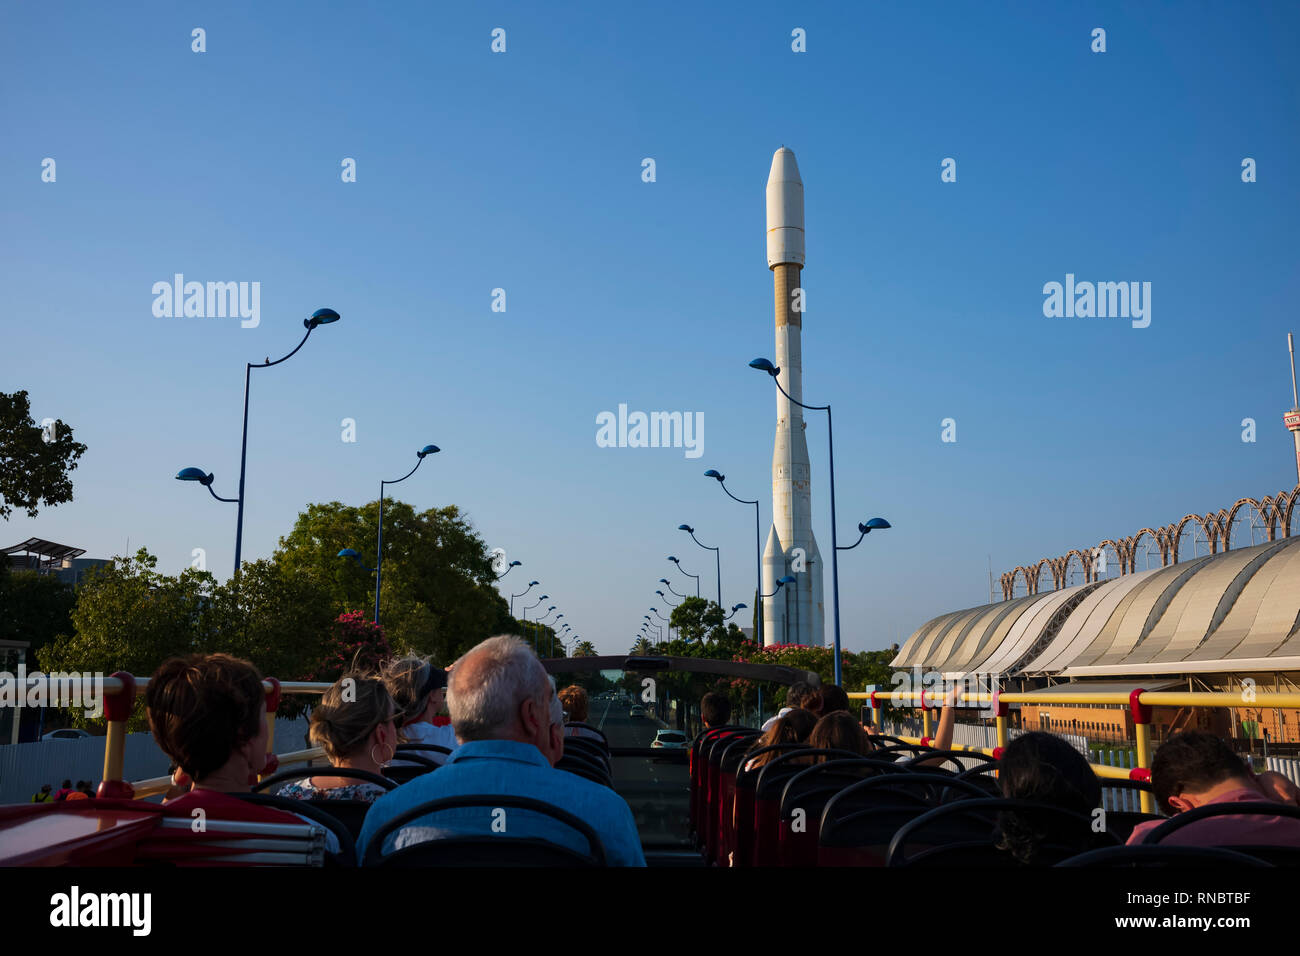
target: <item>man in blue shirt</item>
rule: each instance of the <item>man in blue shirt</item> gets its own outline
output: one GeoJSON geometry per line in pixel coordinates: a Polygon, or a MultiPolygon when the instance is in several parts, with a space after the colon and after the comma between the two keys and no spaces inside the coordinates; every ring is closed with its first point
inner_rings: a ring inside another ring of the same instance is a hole
{"type": "MultiPolygon", "coordinates": [[[[563,753],[563,711],[550,678],[532,650],[517,637],[497,636],[480,643],[457,662],[452,671],[446,700],[460,746],[441,769],[421,775],[376,801],[368,812],[358,843],[358,856],[363,858],[370,839],[383,824],[416,806],[446,797],[481,794],[531,797],[560,808],[590,824],[601,840],[610,866],[645,866],[645,861],[633,816],[626,802],[611,789],[553,767],[563,753]]],[[[585,837],[559,821],[523,809],[494,807],[488,801],[482,806],[447,810],[411,821],[385,840],[384,853],[439,836],[469,835],[541,838],[585,854],[589,852],[585,837]]]]}

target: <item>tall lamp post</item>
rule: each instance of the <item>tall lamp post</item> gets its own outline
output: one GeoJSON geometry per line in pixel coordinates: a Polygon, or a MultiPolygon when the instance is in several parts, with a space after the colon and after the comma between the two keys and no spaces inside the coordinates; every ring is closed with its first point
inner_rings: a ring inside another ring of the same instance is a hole
{"type": "Polygon", "coordinates": [[[662,598],[666,604],[667,604],[671,607],[676,607],[681,602],[672,602],[668,601],[666,596],[662,590],[657,590],[654,592],[662,598]]]}
{"type": "Polygon", "coordinates": [[[352,560],[364,570],[371,573],[375,573],[377,569],[368,567],[361,559],[359,553],[353,549],[349,548],[344,548],[338,552],[336,556],[340,558],[347,558],[352,560]]]}
{"type": "Polygon", "coordinates": [[[668,587],[669,591],[678,597],[683,599],[688,596],[675,591],[672,587],[667,578],[661,578],[658,583],[661,583],[668,587]]]}
{"type": "Polygon", "coordinates": [[[234,571],[237,575],[241,567],[242,545],[242,530],[244,514],[249,401],[252,369],[272,367],[286,361],[300,350],[317,326],[333,323],[340,319],[340,315],[332,309],[324,308],[318,310],[308,319],[302,321],[307,330],[303,338],[293,350],[278,360],[261,363],[246,363],[246,368],[241,449],[241,459],[238,495],[236,499],[221,498],[211,491],[212,475],[195,468],[186,468],[176,475],[177,480],[201,481],[218,500],[238,503],[234,571]]]}
{"type": "Polygon", "coordinates": [[[763,617],[762,591],[761,550],[759,500],[750,501],[738,498],[725,487],[725,476],[713,469],[709,469],[703,474],[718,481],[724,492],[735,501],[744,504],[752,504],[755,508],[756,575],[756,593],[758,600],[756,623],[757,642],[760,648],[763,644],[763,630],[764,626],[763,617]]]}
{"type": "Polygon", "coordinates": [[[524,624],[525,634],[527,631],[527,611],[534,608],[538,607],[541,603],[549,598],[549,595],[543,594],[535,604],[523,607],[523,616],[521,620],[524,624]]]}
{"type": "Polygon", "coordinates": [[[533,587],[538,585],[539,581],[530,581],[528,585],[524,591],[517,594],[512,594],[510,604],[510,614],[513,619],[513,600],[518,597],[521,597],[527,593],[533,587]]]}
{"type": "Polygon", "coordinates": [[[717,565],[717,591],[718,599],[717,603],[721,608],[720,569],[720,546],[716,547],[712,547],[704,545],[695,538],[694,529],[685,524],[680,524],[678,530],[685,530],[690,534],[694,542],[702,548],[706,550],[711,550],[715,551],[715,557],[717,565]]]}
{"type": "Polygon", "coordinates": [[[540,629],[544,622],[544,619],[549,616],[552,612],[556,610],[556,606],[550,606],[547,610],[545,614],[540,615],[535,621],[534,632],[534,647],[535,651],[539,648],[540,634],[540,629]]]}
{"type": "Polygon", "coordinates": [[[700,576],[691,574],[680,567],[679,559],[671,555],[666,559],[675,564],[680,572],[687,576],[695,579],[697,584],[697,599],[700,595],[699,592],[700,584],[699,586],[700,576]]]}
{"type": "Polygon", "coordinates": [[[399,483],[410,477],[419,467],[427,456],[440,452],[438,446],[430,444],[417,451],[417,463],[408,473],[401,478],[389,481],[381,481],[381,493],[379,499],[379,515],[377,557],[375,608],[374,618],[375,624],[379,623],[380,594],[382,577],[382,565],[383,551],[382,547],[383,535],[384,489],[388,483],[399,483]]]}
{"type": "Polygon", "coordinates": [[[832,559],[834,624],[834,680],[837,685],[841,685],[842,673],[839,595],[838,588],[838,555],[833,447],[833,434],[831,406],[815,406],[807,405],[792,398],[781,385],[779,378],[780,369],[764,358],[756,358],[749,363],[750,367],[767,373],[772,379],[779,391],[791,402],[806,410],[825,410],[828,416],[828,442],[831,503],[832,559]]]}

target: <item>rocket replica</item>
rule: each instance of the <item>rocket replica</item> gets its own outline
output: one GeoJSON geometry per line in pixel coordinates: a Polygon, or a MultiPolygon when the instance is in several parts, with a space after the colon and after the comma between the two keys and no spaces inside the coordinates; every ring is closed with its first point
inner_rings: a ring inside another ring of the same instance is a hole
{"type": "MultiPolygon", "coordinates": [[[[774,595],[763,602],[764,644],[786,643],[819,646],[824,645],[824,607],[821,557],[811,528],[811,491],[810,468],[802,409],[776,390],[777,421],[773,462],[773,521],[762,556],[762,593],[774,595]],[[789,574],[796,581],[777,590],[777,581],[789,574]]],[[[775,152],[766,188],[767,262],[773,274],[776,343],[775,358],[780,386],[796,401],[802,402],[801,333],[803,298],[800,280],[804,259],[804,202],[803,185],[793,152],[784,147],[775,152]]]]}

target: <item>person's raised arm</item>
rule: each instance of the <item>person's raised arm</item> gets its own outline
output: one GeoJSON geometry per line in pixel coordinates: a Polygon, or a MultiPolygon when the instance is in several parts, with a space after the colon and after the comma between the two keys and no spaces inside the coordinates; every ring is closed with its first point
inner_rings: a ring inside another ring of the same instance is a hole
{"type": "MultiPolygon", "coordinates": [[[[945,751],[951,749],[954,731],[957,703],[962,691],[963,682],[957,680],[951,689],[945,694],[938,728],[935,735],[931,740],[931,746],[938,750],[945,751]]],[[[938,759],[920,761],[917,766],[931,766],[938,767],[947,762],[943,757],[938,759]]]]}

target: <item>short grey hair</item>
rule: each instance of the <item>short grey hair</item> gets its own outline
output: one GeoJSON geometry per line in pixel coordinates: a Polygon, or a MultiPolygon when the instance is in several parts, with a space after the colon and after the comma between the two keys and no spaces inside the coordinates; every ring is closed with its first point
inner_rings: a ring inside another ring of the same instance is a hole
{"type": "Polygon", "coordinates": [[[548,705],[547,696],[553,701],[547,709],[553,716],[558,700],[554,695],[554,686],[532,649],[516,636],[498,635],[481,642],[464,655],[457,664],[472,655],[478,658],[478,679],[473,686],[466,686],[464,669],[459,666],[453,668],[447,692],[447,704],[455,734],[462,741],[496,739],[513,728],[519,706],[524,700],[531,699],[544,706],[548,705]]]}

